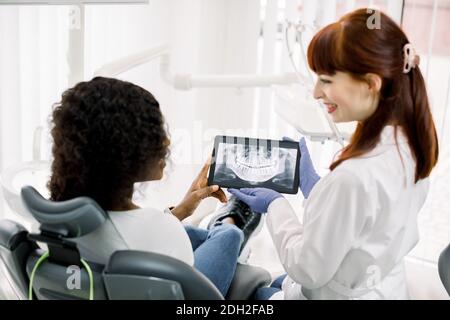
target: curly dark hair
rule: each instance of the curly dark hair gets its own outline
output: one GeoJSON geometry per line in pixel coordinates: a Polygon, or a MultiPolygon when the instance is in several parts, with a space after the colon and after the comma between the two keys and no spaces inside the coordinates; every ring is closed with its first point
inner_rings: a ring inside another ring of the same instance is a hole
{"type": "Polygon", "coordinates": [[[111,78],[97,77],[89,81],[80,83],[64,92],[61,101],[55,105],[52,116],[53,158],[51,179],[48,183],[52,201],[66,200],[81,196],[88,196],[97,201],[102,208],[109,211],[121,205],[132,196],[134,182],[142,181],[155,166],[168,156],[168,136],[164,119],[157,101],[151,93],[140,87],[131,83],[111,78]]]}

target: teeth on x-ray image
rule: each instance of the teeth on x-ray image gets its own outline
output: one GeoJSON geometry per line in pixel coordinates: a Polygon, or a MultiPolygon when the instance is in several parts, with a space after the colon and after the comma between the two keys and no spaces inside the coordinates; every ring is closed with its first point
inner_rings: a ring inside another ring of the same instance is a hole
{"type": "Polygon", "coordinates": [[[215,173],[215,179],[217,183],[235,182],[240,180],[245,181],[253,185],[258,185],[268,187],[276,185],[286,188],[291,188],[294,182],[294,178],[296,161],[296,150],[276,147],[268,147],[264,145],[220,143],[218,148],[215,173]]]}
{"type": "Polygon", "coordinates": [[[266,147],[259,147],[255,145],[227,145],[224,151],[227,156],[226,159],[226,164],[237,176],[243,180],[255,182],[264,182],[283,172],[285,167],[284,160],[286,153],[278,148],[270,149],[266,147]]]}

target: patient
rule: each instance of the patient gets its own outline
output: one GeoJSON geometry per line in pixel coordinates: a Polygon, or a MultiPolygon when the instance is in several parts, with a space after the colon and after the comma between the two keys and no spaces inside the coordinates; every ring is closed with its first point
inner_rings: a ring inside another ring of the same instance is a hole
{"type": "Polygon", "coordinates": [[[208,163],[204,166],[181,202],[176,206],[162,212],[151,208],[140,208],[132,202],[133,183],[161,179],[168,155],[170,142],[159,104],[151,93],[131,83],[114,79],[97,77],[90,81],[80,83],[63,93],[61,102],[56,105],[52,116],[53,158],[51,179],[48,184],[52,200],[61,201],[83,196],[92,197],[108,214],[108,220],[98,229],[83,237],[75,239],[83,256],[95,262],[106,263],[113,251],[130,249],[160,253],[176,258],[192,265],[210,279],[225,297],[233,278],[242,243],[250,236],[253,226],[248,224],[256,217],[249,209],[230,200],[224,209],[230,214],[223,214],[206,230],[191,226],[184,226],[180,221],[191,215],[204,197],[214,197],[226,204],[227,199],[223,191],[217,186],[207,186],[208,163]]]}

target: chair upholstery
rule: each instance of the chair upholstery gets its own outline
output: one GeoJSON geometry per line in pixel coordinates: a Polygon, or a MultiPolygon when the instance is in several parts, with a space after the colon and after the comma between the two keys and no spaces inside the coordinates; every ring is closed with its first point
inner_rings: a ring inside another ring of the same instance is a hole
{"type": "MultiPolygon", "coordinates": [[[[105,270],[105,276],[110,275],[131,275],[161,279],[171,280],[180,285],[184,298],[192,300],[222,300],[223,297],[216,287],[201,273],[185,263],[171,257],[154,253],[128,250],[126,251],[117,251],[112,255],[108,264],[105,270]]],[[[108,288],[108,277],[105,282],[108,288]]],[[[113,292],[109,291],[110,295],[113,296],[113,292]]],[[[175,286],[172,290],[178,290],[175,286]]],[[[125,291],[122,286],[121,292],[125,291]]],[[[169,299],[174,298],[169,296],[169,299]]]]}
{"type": "MultiPolygon", "coordinates": [[[[18,223],[7,220],[0,221],[0,275],[5,275],[6,282],[0,282],[0,299],[26,299],[28,295],[28,288],[31,272],[44,251],[39,248],[36,241],[47,243],[50,253],[48,259],[42,262],[34,275],[33,288],[33,297],[39,299],[87,299],[89,295],[89,279],[87,271],[81,263],[81,256],[76,245],[70,239],[87,234],[100,226],[106,220],[107,214],[91,199],[83,197],[61,202],[53,202],[45,199],[31,187],[24,187],[21,192],[25,206],[40,223],[41,234],[31,236],[26,229],[18,223]]],[[[192,267],[179,260],[160,254],[130,250],[115,251],[105,266],[87,261],[93,276],[94,299],[155,299],[220,300],[224,298],[210,280],[192,267]]],[[[257,287],[267,285],[270,281],[270,275],[265,269],[238,264],[235,277],[227,296],[228,299],[250,299],[257,287]]]]}
{"type": "Polygon", "coordinates": [[[8,220],[2,220],[0,224],[0,300],[22,299],[26,299],[28,287],[28,277],[25,271],[26,269],[26,262],[29,254],[38,247],[37,245],[27,239],[28,231],[22,226],[16,222],[8,220]]]}
{"type": "Polygon", "coordinates": [[[87,197],[80,197],[65,201],[56,202],[50,201],[42,197],[37,190],[30,186],[24,186],[21,191],[21,195],[23,202],[34,218],[41,224],[39,228],[43,231],[58,233],[68,238],[80,237],[89,233],[99,227],[106,219],[106,213],[94,200],[87,197]]]}

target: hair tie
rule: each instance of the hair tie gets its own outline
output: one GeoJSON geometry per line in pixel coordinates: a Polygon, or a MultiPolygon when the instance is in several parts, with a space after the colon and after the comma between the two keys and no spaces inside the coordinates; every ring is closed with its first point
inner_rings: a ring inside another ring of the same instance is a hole
{"type": "Polygon", "coordinates": [[[403,73],[409,73],[411,69],[415,68],[419,65],[420,61],[420,57],[421,56],[417,55],[416,51],[412,45],[413,44],[407,43],[403,48],[403,54],[404,62],[403,73]]]}

